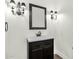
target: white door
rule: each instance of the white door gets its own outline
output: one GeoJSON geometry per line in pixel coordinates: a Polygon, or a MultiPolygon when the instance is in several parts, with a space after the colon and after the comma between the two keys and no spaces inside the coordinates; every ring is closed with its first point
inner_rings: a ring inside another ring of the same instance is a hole
{"type": "Polygon", "coordinates": [[[6,59],[26,59],[26,51],[25,38],[25,21],[24,17],[16,15],[13,15],[11,12],[11,10],[7,10],[5,16],[5,22],[9,23],[8,24],[8,30],[9,31],[5,32],[5,42],[6,50],[5,48],[6,52],[5,51],[6,56],[5,54],[6,59]]]}

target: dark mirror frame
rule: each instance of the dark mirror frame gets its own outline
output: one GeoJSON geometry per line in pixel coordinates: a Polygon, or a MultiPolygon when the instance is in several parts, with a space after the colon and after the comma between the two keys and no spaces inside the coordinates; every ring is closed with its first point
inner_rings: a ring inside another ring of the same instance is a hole
{"type": "Polygon", "coordinates": [[[47,29],[46,16],[46,8],[41,6],[36,5],[31,3],[29,3],[29,28],[30,30],[35,29],[36,30],[47,29]],[[34,7],[42,9],[45,11],[45,17],[44,15],[45,19],[44,27],[33,27],[32,24],[32,20],[33,22],[32,17],[32,7],[34,7]]]}

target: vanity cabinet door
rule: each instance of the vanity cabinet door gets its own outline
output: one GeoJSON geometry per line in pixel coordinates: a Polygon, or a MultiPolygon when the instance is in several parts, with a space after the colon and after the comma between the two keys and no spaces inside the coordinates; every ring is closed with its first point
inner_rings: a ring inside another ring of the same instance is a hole
{"type": "Polygon", "coordinates": [[[53,53],[51,45],[50,47],[44,48],[43,51],[44,55],[44,59],[53,59],[53,53]]]}
{"type": "Polygon", "coordinates": [[[43,49],[41,48],[33,50],[32,51],[32,57],[31,55],[32,59],[43,59],[43,49]]]}

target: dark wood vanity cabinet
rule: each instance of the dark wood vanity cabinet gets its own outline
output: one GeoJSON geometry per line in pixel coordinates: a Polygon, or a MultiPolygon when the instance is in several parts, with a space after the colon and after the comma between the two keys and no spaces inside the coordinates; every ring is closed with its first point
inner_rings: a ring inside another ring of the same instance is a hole
{"type": "Polygon", "coordinates": [[[29,59],[54,59],[53,55],[53,51],[54,43],[53,39],[50,39],[46,40],[33,42],[29,42],[29,59]]]}

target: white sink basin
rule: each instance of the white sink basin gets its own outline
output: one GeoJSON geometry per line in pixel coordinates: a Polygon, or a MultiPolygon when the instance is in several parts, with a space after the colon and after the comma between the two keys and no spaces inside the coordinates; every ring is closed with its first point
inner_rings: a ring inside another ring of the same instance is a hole
{"type": "Polygon", "coordinates": [[[44,35],[40,36],[36,37],[38,36],[29,37],[28,40],[28,42],[32,42],[36,41],[47,40],[53,38],[52,36],[44,35]]]}

